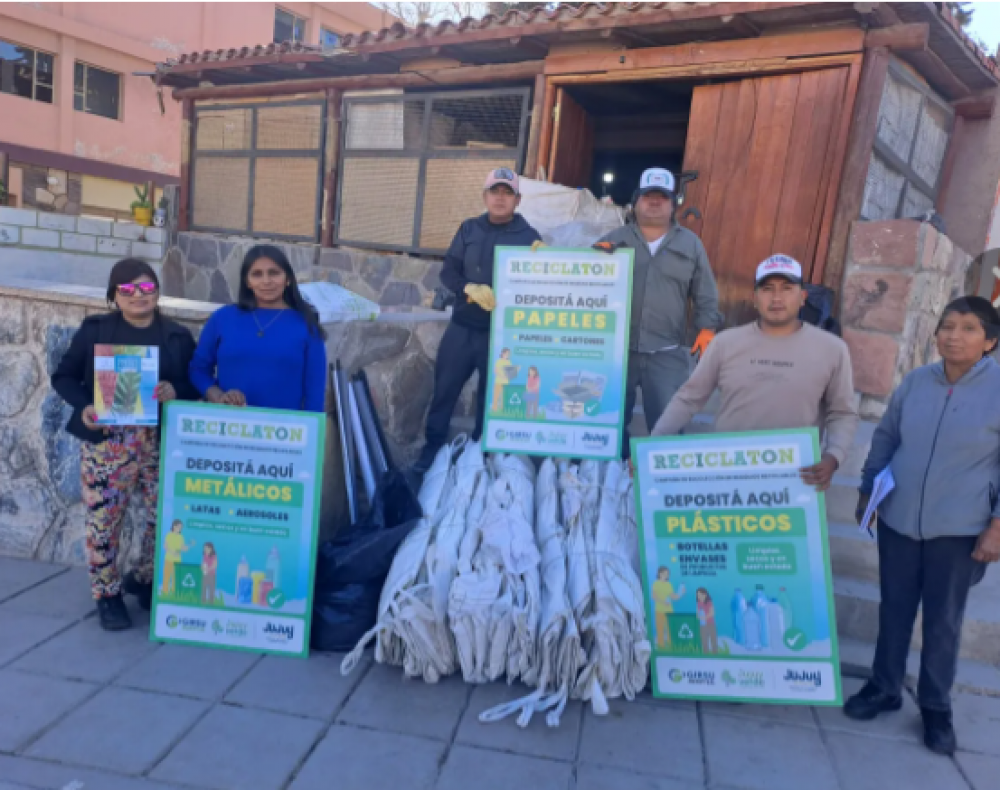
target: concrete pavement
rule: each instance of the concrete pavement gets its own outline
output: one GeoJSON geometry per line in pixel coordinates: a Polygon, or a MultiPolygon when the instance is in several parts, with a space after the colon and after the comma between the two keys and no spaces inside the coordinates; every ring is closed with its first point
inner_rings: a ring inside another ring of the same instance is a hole
{"type": "MultiPolygon", "coordinates": [[[[697,790],[886,790],[988,790],[996,787],[1000,769],[1000,699],[963,693],[956,697],[956,724],[962,750],[954,760],[933,756],[921,746],[917,707],[909,697],[903,712],[868,725],[850,721],[837,709],[657,701],[646,695],[634,703],[613,702],[610,716],[596,717],[581,703],[570,704],[558,729],[548,729],[539,716],[523,731],[511,720],[485,726],[477,721],[480,711],[526,692],[503,684],[474,687],[452,678],[435,686],[403,680],[401,670],[365,663],[346,679],[339,674],[339,656],[315,655],[307,661],[149,643],[148,616],[132,608],[135,629],[118,634],[102,633],[95,620],[82,569],[0,558],[0,790],[272,790],[467,790],[697,790]]],[[[845,691],[856,691],[861,681],[845,678],[845,691]]]]}

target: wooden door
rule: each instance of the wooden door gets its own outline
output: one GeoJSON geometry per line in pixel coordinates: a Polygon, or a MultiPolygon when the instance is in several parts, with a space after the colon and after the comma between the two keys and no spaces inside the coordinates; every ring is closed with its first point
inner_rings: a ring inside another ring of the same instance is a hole
{"type": "Polygon", "coordinates": [[[830,188],[841,167],[847,130],[842,120],[850,70],[846,66],[785,75],[751,78],[695,88],[694,92],[683,169],[700,171],[699,179],[688,186],[681,221],[701,236],[720,289],[720,305],[730,327],[753,319],[753,278],[757,264],[773,253],[786,253],[800,262],[807,281],[827,243],[836,189],[830,188]],[[701,211],[701,220],[684,213],[691,206],[701,211]]]}
{"type": "Polygon", "coordinates": [[[550,162],[550,182],[570,187],[589,187],[593,160],[594,123],[592,117],[569,94],[565,88],[559,88],[556,96],[555,115],[550,162]]]}

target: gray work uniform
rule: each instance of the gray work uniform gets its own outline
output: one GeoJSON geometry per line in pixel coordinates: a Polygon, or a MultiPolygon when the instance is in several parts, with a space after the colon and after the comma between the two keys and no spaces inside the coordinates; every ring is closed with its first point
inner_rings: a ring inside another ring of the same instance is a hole
{"type": "MultiPolygon", "coordinates": [[[[692,365],[688,348],[684,347],[688,302],[692,303],[695,329],[719,330],[724,319],[718,308],[718,291],[703,244],[695,233],[674,223],[654,255],[637,225],[630,224],[606,234],[601,241],[619,242],[634,250],[634,261],[628,369],[626,388],[625,423],[627,429],[636,401],[636,388],[641,386],[647,425],[654,425],[675,393],[688,379],[692,365]]],[[[622,447],[623,458],[628,456],[628,433],[626,429],[622,447]]]]}

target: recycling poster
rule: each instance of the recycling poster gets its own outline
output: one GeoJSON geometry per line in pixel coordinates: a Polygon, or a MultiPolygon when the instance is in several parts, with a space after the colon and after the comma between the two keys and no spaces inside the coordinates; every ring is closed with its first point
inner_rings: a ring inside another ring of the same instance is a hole
{"type": "Polygon", "coordinates": [[[609,254],[590,249],[528,248],[499,247],[496,252],[493,287],[497,303],[492,318],[483,443],[486,451],[575,458],[618,459],[624,427],[624,404],[630,317],[633,250],[625,249],[609,254]]]}
{"type": "Polygon", "coordinates": [[[802,482],[798,470],[817,462],[820,454],[816,428],[793,430],[633,439],[643,587],[652,653],[651,664],[654,696],[789,704],[840,705],[842,697],[824,496],[802,482]]]}
{"type": "Polygon", "coordinates": [[[308,651],[317,538],[325,422],[322,414],[253,408],[240,408],[176,401],[166,406],[162,433],[159,510],[151,635],[154,640],[306,657],[308,651]]]}
{"type": "Polygon", "coordinates": [[[94,403],[98,424],[110,426],[153,426],[159,423],[159,405],[154,396],[159,379],[159,348],[144,346],[119,346],[99,344],[94,346],[95,351],[94,368],[95,372],[94,403]]]}

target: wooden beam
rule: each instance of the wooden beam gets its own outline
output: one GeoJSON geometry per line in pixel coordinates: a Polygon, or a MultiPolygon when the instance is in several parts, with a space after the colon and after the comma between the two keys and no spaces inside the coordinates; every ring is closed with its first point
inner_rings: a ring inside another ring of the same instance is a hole
{"type": "Polygon", "coordinates": [[[609,29],[601,31],[601,37],[627,46],[658,46],[657,42],[632,30],[626,29],[609,29]]]}
{"type": "Polygon", "coordinates": [[[957,116],[970,120],[986,120],[992,118],[996,103],[996,92],[971,96],[955,102],[952,105],[957,116]]]}
{"type": "Polygon", "coordinates": [[[190,220],[191,173],[190,167],[191,153],[194,145],[193,104],[193,99],[183,99],[182,106],[181,148],[180,173],[180,186],[178,206],[178,231],[185,231],[189,230],[190,220]]]}
{"type": "Polygon", "coordinates": [[[893,51],[923,51],[927,49],[929,42],[929,23],[911,23],[871,29],[865,34],[865,48],[886,47],[893,51]]]}
{"type": "Polygon", "coordinates": [[[542,117],[544,110],[546,79],[543,74],[538,74],[535,79],[533,98],[532,111],[526,148],[526,156],[522,173],[529,178],[535,179],[537,174],[540,137],[542,125],[542,117]]]}
{"type": "Polygon", "coordinates": [[[343,90],[406,87],[429,87],[491,82],[529,80],[542,73],[543,61],[526,61],[519,63],[463,67],[401,73],[360,75],[345,77],[330,77],[265,83],[180,89],[174,89],[173,94],[174,99],[231,99],[267,97],[334,88],[343,90]]]}
{"type": "Polygon", "coordinates": [[[827,250],[823,283],[839,293],[842,285],[840,278],[844,270],[850,225],[859,217],[869,165],[877,128],[878,113],[889,66],[889,50],[883,46],[866,51],[851,120],[851,127],[827,250]]]}
{"type": "Polygon", "coordinates": [[[932,50],[928,49],[924,51],[905,51],[901,53],[901,57],[913,66],[932,87],[950,101],[966,98],[971,95],[971,91],[932,50]]]}
{"type": "Polygon", "coordinates": [[[342,97],[343,91],[329,88],[326,92],[326,127],[324,160],[325,164],[321,229],[321,247],[332,247],[335,233],[335,215],[339,166],[342,97]]]}
{"type": "Polygon", "coordinates": [[[579,55],[551,56],[545,59],[545,74],[550,75],[581,74],[598,72],[619,73],[642,69],[656,69],[775,58],[803,57],[860,52],[863,48],[865,32],[857,29],[839,29],[707,43],[694,43],[619,52],[579,55]]]}
{"type": "Polygon", "coordinates": [[[722,22],[739,35],[746,38],[752,38],[760,36],[762,30],[750,21],[742,14],[736,14],[722,17],[722,22]]]}
{"type": "Polygon", "coordinates": [[[545,87],[541,130],[539,136],[538,168],[534,177],[538,178],[543,170],[547,179],[549,175],[550,159],[554,122],[554,112],[557,88],[552,79],[545,79],[545,87]]]}
{"type": "Polygon", "coordinates": [[[548,54],[549,48],[548,44],[541,40],[534,38],[523,36],[514,36],[509,39],[509,45],[514,48],[519,49],[534,56],[539,56],[543,58],[548,54]]]}

